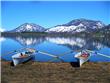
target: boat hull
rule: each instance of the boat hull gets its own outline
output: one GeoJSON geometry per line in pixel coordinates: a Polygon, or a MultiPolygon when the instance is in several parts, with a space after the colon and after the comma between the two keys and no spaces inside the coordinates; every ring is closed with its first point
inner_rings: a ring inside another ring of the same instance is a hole
{"type": "Polygon", "coordinates": [[[82,54],[82,52],[78,52],[80,53],[77,53],[74,57],[78,59],[79,59],[79,66],[81,67],[84,63],[88,61],[90,57],[90,53],[89,56],[85,57],[81,56],[82,54]]]}
{"type": "Polygon", "coordinates": [[[18,53],[12,56],[12,60],[14,65],[15,66],[19,64],[27,61],[33,57],[33,55],[31,55],[31,54],[25,57],[21,57],[20,54],[21,53],[18,53]]]}

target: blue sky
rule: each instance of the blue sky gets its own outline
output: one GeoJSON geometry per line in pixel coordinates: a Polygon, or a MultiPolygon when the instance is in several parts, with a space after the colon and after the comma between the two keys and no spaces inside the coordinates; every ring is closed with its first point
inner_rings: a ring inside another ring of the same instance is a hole
{"type": "Polygon", "coordinates": [[[59,24],[63,24],[68,22],[74,19],[83,18],[95,20],[99,20],[105,23],[105,24],[109,24],[110,22],[109,18],[110,16],[110,2],[104,1],[2,1],[1,6],[2,26],[0,26],[6,30],[10,30],[15,28],[24,23],[35,23],[40,25],[46,28],[49,28],[59,24]]]}

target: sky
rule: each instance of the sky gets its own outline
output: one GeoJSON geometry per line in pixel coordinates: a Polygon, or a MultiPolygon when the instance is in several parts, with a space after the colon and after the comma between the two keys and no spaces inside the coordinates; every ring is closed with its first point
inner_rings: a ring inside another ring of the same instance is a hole
{"type": "Polygon", "coordinates": [[[72,20],[82,18],[94,20],[99,20],[106,24],[110,24],[110,18],[109,20],[110,14],[110,2],[104,1],[2,1],[1,4],[1,29],[7,30],[11,30],[16,28],[22,24],[25,23],[34,23],[42,26],[46,28],[50,28],[57,25],[62,24],[64,24],[70,22],[72,20]]]}

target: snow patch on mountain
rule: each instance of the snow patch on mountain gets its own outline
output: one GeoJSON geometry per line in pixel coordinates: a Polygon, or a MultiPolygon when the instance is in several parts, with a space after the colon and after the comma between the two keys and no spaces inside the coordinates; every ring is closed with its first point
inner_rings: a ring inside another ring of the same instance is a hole
{"type": "Polygon", "coordinates": [[[25,23],[23,24],[17,28],[11,31],[16,32],[44,32],[45,30],[45,28],[44,28],[39,25],[31,23],[25,23]]]}
{"type": "Polygon", "coordinates": [[[26,27],[28,31],[29,30],[32,29],[32,26],[28,24],[27,25],[26,27]]]}
{"type": "Polygon", "coordinates": [[[93,31],[97,29],[101,29],[102,28],[105,26],[102,22],[98,21],[89,20],[85,19],[78,19],[71,21],[68,23],[61,25],[54,26],[54,27],[47,30],[45,31],[48,32],[70,32],[74,33],[76,32],[80,32],[87,31],[85,32],[89,31],[87,32],[93,31]]]}
{"type": "Polygon", "coordinates": [[[96,24],[98,27],[99,28],[105,27],[103,26],[105,25],[100,22],[99,22],[96,24]]]}
{"type": "Polygon", "coordinates": [[[85,31],[85,28],[80,28],[85,26],[82,24],[77,25],[79,26],[73,26],[75,25],[69,26],[58,26],[47,30],[46,32],[75,32],[73,31],[78,32],[85,31]]]}

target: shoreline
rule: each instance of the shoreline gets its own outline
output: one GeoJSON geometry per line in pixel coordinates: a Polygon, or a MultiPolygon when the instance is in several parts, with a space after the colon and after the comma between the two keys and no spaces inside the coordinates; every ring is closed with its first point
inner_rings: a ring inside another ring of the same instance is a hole
{"type": "Polygon", "coordinates": [[[70,63],[49,63],[45,62],[41,63],[42,62],[36,62],[30,61],[26,63],[22,64],[19,64],[19,65],[15,67],[11,67],[10,64],[10,62],[7,62],[2,60],[1,63],[1,83],[25,83],[23,82],[28,83],[37,83],[35,82],[40,83],[109,83],[110,81],[110,62],[99,62],[95,63],[93,62],[89,62],[85,63],[82,67],[78,68],[79,67],[72,67],[70,63]]]}

